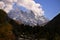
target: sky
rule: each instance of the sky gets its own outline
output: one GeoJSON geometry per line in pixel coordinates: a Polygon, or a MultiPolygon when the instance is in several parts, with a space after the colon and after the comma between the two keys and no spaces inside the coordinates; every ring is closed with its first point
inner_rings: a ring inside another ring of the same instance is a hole
{"type": "Polygon", "coordinates": [[[35,0],[35,2],[40,3],[44,11],[45,17],[51,20],[52,19],[60,12],[60,0],[35,0]]]}
{"type": "MultiPolygon", "coordinates": [[[[52,19],[60,12],[60,7],[59,3],[60,5],[60,0],[11,0],[7,1],[9,0],[4,1],[6,0],[1,0],[0,3],[0,8],[4,9],[5,11],[6,9],[7,14],[12,8],[13,10],[13,3],[15,2],[20,6],[22,6],[28,9],[33,11],[36,16],[39,16],[37,15],[41,16],[45,15],[45,17],[51,20],[52,19]],[[42,6],[42,7],[41,8],[41,6],[42,6]],[[40,8],[39,9],[39,7],[40,7],[40,8]]],[[[16,5],[15,4],[15,6],[16,6],[16,5]]]]}

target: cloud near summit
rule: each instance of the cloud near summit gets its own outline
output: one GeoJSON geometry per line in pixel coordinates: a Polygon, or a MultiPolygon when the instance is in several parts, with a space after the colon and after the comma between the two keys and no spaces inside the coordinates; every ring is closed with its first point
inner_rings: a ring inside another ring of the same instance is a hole
{"type": "Polygon", "coordinates": [[[43,11],[41,6],[38,2],[37,4],[34,0],[1,0],[0,3],[0,5],[3,5],[3,6],[0,6],[1,9],[1,7],[7,12],[8,12],[13,9],[13,6],[15,2],[16,4],[24,7],[28,9],[33,11],[37,17],[37,15],[38,15],[42,16],[40,15],[44,15],[44,11],[43,11]],[[1,2],[5,3],[4,4],[4,5],[2,3],[1,2]],[[5,8],[4,6],[5,5],[5,8]]]}

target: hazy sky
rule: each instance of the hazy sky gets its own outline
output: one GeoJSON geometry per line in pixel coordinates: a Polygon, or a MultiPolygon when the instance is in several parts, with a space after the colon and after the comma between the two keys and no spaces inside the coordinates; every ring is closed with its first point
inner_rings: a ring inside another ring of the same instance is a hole
{"type": "Polygon", "coordinates": [[[45,13],[45,16],[50,19],[51,19],[57,15],[58,13],[59,11],[60,13],[60,0],[36,0],[34,1],[41,4],[43,9],[44,9],[45,13]]]}

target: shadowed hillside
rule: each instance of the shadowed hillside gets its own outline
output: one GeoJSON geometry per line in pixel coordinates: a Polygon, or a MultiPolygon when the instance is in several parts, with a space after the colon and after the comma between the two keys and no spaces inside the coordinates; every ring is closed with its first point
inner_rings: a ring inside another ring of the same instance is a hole
{"type": "Polygon", "coordinates": [[[0,9],[0,40],[15,40],[15,37],[12,31],[12,29],[13,29],[11,24],[7,22],[9,21],[8,18],[9,18],[6,13],[5,11],[4,13],[4,11],[0,9]]]}
{"type": "MultiPolygon", "coordinates": [[[[60,35],[60,25],[59,24],[60,24],[60,13],[45,25],[45,26],[40,26],[37,24],[38,25],[33,27],[29,25],[22,24],[22,22],[19,23],[18,21],[16,21],[8,17],[7,14],[3,10],[0,9],[0,40],[19,40],[19,38],[23,38],[23,40],[28,39],[28,40],[35,40],[36,38],[37,40],[44,39],[45,40],[46,39],[47,40],[48,39],[48,40],[55,40],[55,37],[57,33],[57,35],[60,35]],[[44,38],[46,38],[44,39],[44,38]]],[[[59,39],[56,39],[56,40],[59,40],[59,39]]],[[[59,36],[60,37],[60,36],[59,36]]]]}
{"type": "MultiPolygon", "coordinates": [[[[60,13],[49,22],[45,25],[47,32],[49,32],[49,39],[47,40],[54,40],[56,39],[52,39],[56,36],[56,32],[59,36],[60,34],[60,13]]],[[[60,39],[59,38],[59,40],[60,40],[60,39]]]]}

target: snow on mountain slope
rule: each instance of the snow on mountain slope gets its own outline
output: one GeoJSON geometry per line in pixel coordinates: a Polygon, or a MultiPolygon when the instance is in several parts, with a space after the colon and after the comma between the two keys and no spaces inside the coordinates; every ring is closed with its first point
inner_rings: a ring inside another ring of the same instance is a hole
{"type": "Polygon", "coordinates": [[[34,15],[33,11],[29,10],[24,12],[25,11],[23,11],[18,8],[14,8],[16,9],[11,10],[8,14],[9,17],[13,19],[23,23],[24,24],[32,26],[34,26],[38,24],[39,25],[44,23],[48,21],[44,16],[39,16],[39,15],[35,17],[35,13],[34,15]],[[37,18],[37,19],[36,20],[36,18],[37,18]]]}

